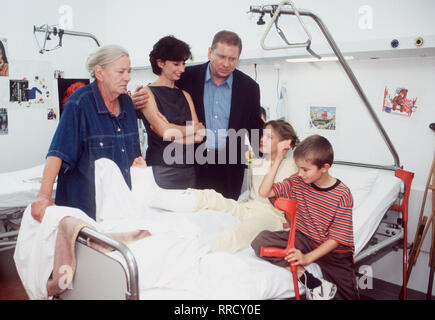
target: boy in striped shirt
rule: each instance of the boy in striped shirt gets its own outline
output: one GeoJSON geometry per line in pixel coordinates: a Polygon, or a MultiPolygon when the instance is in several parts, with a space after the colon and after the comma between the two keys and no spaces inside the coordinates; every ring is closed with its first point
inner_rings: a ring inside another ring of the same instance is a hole
{"type": "MultiPolygon", "coordinates": [[[[354,249],[352,215],[353,200],[349,188],[339,180],[329,175],[328,171],[333,162],[333,148],[327,139],[318,135],[314,135],[307,138],[296,147],[293,154],[294,159],[298,168],[298,172],[280,183],[273,182],[280,163],[288,150],[282,149],[265,177],[259,189],[259,195],[273,199],[280,197],[297,199],[295,248],[288,251],[288,255],[284,258],[266,257],[262,258],[282,267],[289,267],[289,262],[296,264],[298,268],[298,277],[305,285],[307,298],[325,300],[334,298],[339,299],[359,299],[358,291],[354,271],[353,255],[354,249]],[[321,267],[324,279],[318,279],[303,268],[314,261],[321,267]]],[[[260,256],[260,246],[286,248],[290,231],[262,231],[252,243],[255,253],[260,256]]]]}

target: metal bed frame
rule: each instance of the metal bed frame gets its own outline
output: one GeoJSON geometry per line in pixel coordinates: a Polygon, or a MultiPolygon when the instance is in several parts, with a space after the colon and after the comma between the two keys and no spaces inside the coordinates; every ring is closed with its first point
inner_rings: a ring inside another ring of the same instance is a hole
{"type": "Polygon", "coordinates": [[[15,248],[16,243],[16,239],[18,235],[19,231],[19,223],[16,223],[14,220],[20,219],[26,207],[15,207],[8,209],[0,209],[0,252],[8,250],[15,248]]]}
{"type": "MultiPolygon", "coordinates": [[[[263,14],[270,14],[272,18],[267,27],[261,45],[266,50],[272,50],[299,47],[305,47],[310,54],[319,58],[310,48],[311,38],[300,16],[310,17],[317,23],[354,87],[367,109],[394,159],[394,165],[389,166],[340,161],[334,161],[338,164],[386,170],[395,171],[397,177],[397,170],[401,168],[399,157],[391,141],[378,118],[354,74],[344,58],[333,38],[320,18],[312,12],[307,10],[298,10],[292,1],[283,1],[278,5],[251,6],[249,12],[263,14]],[[264,41],[273,23],[275,23],[280,15],[296,15],[301,23],[309,38],[306,43],[290,44],[281,33],[279,34],[288,45],[279,47],[266,47],[264,41]]],[[[88,228],[83,228],[76,243],[76,249],[80,248],[77,255],[77,271],[102,266],[98,263],[86,264],[88,259],[79,259],[83,257],[95,256],[110,263],[110,268],[116,271],[117,276],[111,275],[109,280],[104,272],[99,272],[92,280],[98,279],[105,288],[114,283],[125,283],[121,287],[125,291],[125,295],[111,294],[106,289],[107,297],[89,294],[89,299],[139,299],[138,271],[136,261],[128,247],[113,239],[88,228]],[[126,269],[117,261],[87,246],[85,239],[87,238],[110,247],[118,251],[124,257],[126,269]]],[[[356,263],[376,253],[383,248],[404,239],[404,288],[406,289],[406,266],[407,262],[406,247],[407,201],[410,189],[410,183],[405,184],[406,189],[403,197],[406,202],[402,202],[402,209],[403,223],[395,235],[382,242],[363,251],[356,258],[356,263]]],[[[79,297],[74,294],[74,290],[67,290],[57,298],[64,299],[83,299],[83,295],[79,297]]],[[[78,280],[74,276],[73,287],[78,290],[85,285],[83,280],[78,280]]],[[[406,299],[406,290],[403,297],[406,299]]],[[[109,268],[105,263],[104,268],[109,268]]]]}

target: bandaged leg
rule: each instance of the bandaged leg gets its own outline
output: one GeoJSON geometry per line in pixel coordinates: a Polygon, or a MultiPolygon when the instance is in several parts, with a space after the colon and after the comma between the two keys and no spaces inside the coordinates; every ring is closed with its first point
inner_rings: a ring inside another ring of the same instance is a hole
{"type": "Polygon", "coordinates": [[[196,199],[194,195],[190,190],[169,190],[160,188],[155,181],[152,169],[152,167],[148,167],[144,168],[140,167],[131,167],[132,194],[136,202],[143,206],[159,208],[172,211],[189,212],[193,211],[196,206],[196,199]]]}
{"type": "Polygon", "coordinates": [[[283,229],[283,221],[273,214],[263,213],[255,213],[254,211],[248,219],[247,214],[244,219],[240,223],[222,232],[213,242],[212,247],[212,251],[224,251],[233,253],[246,248],[250,246],[251,243],[260,232],[264,230],[278,231],[283,229]]]}
{"type": "Polygon", "coordinates": [[[196,203],[196,199],[194,194],[193,189],[180,190],[176,190],[160,189],[153,197],[150,202],[151,207],[159,208],[171,211],[184,212],[191,212],[195,211],[196,203]]]}
{"type": "Polygon", "coordinates": [[[101,158],[95,161],[95,189],[96,211],[96,220],[99,222],[103,220],[140,216],[141,212],[143,212],[135,202],[132,194],[122,175],[120,170],[116,163],[109,159],[105,158],[101,158]]]}
{"type": "Polygon", "coordinates": [[[226,212],[239,217],[237,213],[239,204],[234,200],[225,198],[219,193],[211,189],[200,190],[196,189],[176,190],[162,189],[156,185],[153,189],[155,190],[149,202],[150,206],[172,211],[189,212],[194,212],[207,209],[226,212]]]}
{"type": "Polygon", "coordinates": [[[160,189],[155,182],[154,175],[153,177],[152,167],[130,167],[131,183],[131,190],[134,198],[137,203],[142,206],[149,206],[152,199],[159,189],[160,189]]]}
{"type": "Polygon", "coordinates": [[[244,214],[245,210],[241,207],[241,203],[238,202],[232,199],[225,198],[221,193],[219,193],[212,189],[208,189],[200,190],[194,189],[193,191],[196,200],[196,204],[195,211],[206,210],[206,209],[220,211],[228,213],[233,215],[240,219],[244,217],[240,216],[244,214]]]}

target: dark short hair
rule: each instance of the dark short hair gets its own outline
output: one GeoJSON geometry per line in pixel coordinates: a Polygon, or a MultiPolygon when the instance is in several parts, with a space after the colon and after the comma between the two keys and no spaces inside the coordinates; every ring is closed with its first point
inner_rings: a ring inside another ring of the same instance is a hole
{"type": "Polygon", "coordinates": [[[190,48],[188,44],[170,35],[162,38],[154,45],[152,50],[149,55],[151,66],[154,74],[159,75],[161,74],[161,68],[157,64],[157,60],[159,59],[163,61],[185,61],[191,57],[191,53],[190,48]]]}
{"type": "Polygon", "coordinates": [[[320,168],[325,164],[332,165],[334,158],[334,154],[332,146],[330,142],[325,137],[318,135],[313,135],[304,139],[296,148],[293,153],[294,160],[304,160],[309,161],[313,164],[320,168]]]}
{"type": "Polygon", "coordinates": [[[239,50],[239,57],[242,51],[242,41],[240,37],[234,32],[225,30],[222,30],[215,34],[215,35],[212,42],[211,48],[214,50],[219,42],[224,43],[230,45],[238,46],[239,50]]]}
{"type": "Polygon", "coordinates": [[[283,120],[272,120],[270,121],[269,121],[264,124],[264,128],[269,125],[273,128],[276,133],[280,136],[282,140],[286,140],[290,139],[292,140],[291,144],[291,148],[293,148],[297,145],[298,145],[300,141],[293,127],[287,122],[283,120]]]}
{"type": "Polygon", "coordinates": [[[6,54],[6,50],[4,46],[2,41],[0,39],[0,49],[2,58],[4,63],[8,63],[8,60],[6,54]]]}
{"type": "Polygon", "coordinates": [[[264,116],[266,119],[267,117],[266,109],[265,108],[260,106],[260,116],[264,116]]]}

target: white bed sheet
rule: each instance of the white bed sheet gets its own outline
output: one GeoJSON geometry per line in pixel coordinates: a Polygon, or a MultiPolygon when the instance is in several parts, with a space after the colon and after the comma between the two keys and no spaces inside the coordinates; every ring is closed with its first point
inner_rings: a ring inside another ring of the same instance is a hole
{"type": "Polygon", "coordinates": [[[394,172],[389,170],[382,170],[351,166],[343,165],[334,165],[330,171],[331,175],[340,179],[350,188],[354,200],[353,217],[355,256],[356,257],[366,245],[377,229],[384,215],[397,198],[399,194],[403,189],[403,181],[394,175],[394,172]]]}
{"type": "MultiPolygon", "coordinates": [[[[107,159],[101,159],[96,162],[96,196],[98,229],[104,233],[126,231],[136,228],[149,230],[152,236],[134,242],[128,245],[136,259],[138,267],[140,296],[149,298],[154,295],[150,291],[156,292],[156,298],[170,299],[174,297],[196,299],[282,299],[294,296],[291,273],[284,269],[271,264],[255,256],[251,248],[235,254],[221,252],[215,253],[211,252],[211,240],[222,231],[240,221],[226,213],[207,210],[195,213],[171,212],[146,207],[138,208],[131,192],[126,186],[117,166],[107,159]],[[163,292],[168,296],[162,297],[163,292]]],[[[316,264],[306,267],[316,276],[321,277],[320,269],[316,264]]],[[[119,253],[114,252],[109,254],[123,263],[119,253]]]]}
{"type": "MultiPolygon", "coordinates": [[[[96,189],[97,217],[102,218],[97,227],[100,232],[119,232],[134,229],[149,229],[153,236],[133,242],[129,246],[135,256],[138,265],[140,298],[145,299],[280,299],[295,297],[291,274],[283,268],[271,264],[255,256],[252,249],[248,248],[236,254],[222,253],[211,253],[210,248],[211,240],[219,233],[239,221],[226,213],[206,210],[197,213],[167,212],[161,210],[146,208],[139,210],[130,191],[126,185],[117,166],[108,159],[96,163],[96,189]]],[[[354,212],[354,228],[357,253],[367,243],[385,212],[397,196],[401,185],[400,179],[391,175],[377,174],[376,181],[354,212]]],[[[317,264],[312,264],[306,268],[316,276],[321,277],[321,271],[317,264]]],[[[352,176],[347,176],[347,184],[356,186],[352,180],[352,176]]],[[[119,253],[110,253],[112,257],[119,258],[119,253]]],[[[62,210],[62,207],[53,207],[53,210],[62,210]]],[[[300,286],[301,294],[304,287],[300,286]]]]}
{"type": "MultiPolygon", "coordinates": [[[[291,274],[283,268],[273,265],[268,262],[256,257],[251,247],[234,254],[219,252],[214,253],[210,251],[211,240],[219,233],[239,221],[226,213],[206,210],[197,213],[167,212],[152,208],[147,214],[153,216],[153,222],[149,229],[153,236],[135,242],[129,245],[138,263],[140,299],[151,299],[234,300],[244,300],[283,299],[295,296],[291,274]],[[159,218],[166,228],[159,228],[159,218]],[[167,221],[173,221],[169,226],[167,221]]],[[[315,264],[307,266],[308,270],[318,277],[322,276],[320,268],[315,264]]],[[[115,252],[110,255],[122,262],[120,254],[115,252]]],[[[135,225],[146,225],[138,219],[135,225]]]]}
{"type": "Polygon", "coordinates": [[[10,208],[21,207],[25,207],[35,200],[40,188],[42,175],[44,166],[43,164],[31,168],[4,173],[0,173],[0,213],[10,208]]]}
{"type": "MultiPolygon", "coordinates": [[[[156,209],[148,209],[147,214],[163,219],[165,227],[155,228],[159,223],[154,222],[154,237],[146,238],[130,247],[134,251],[138,262],[141,299],[283,299],[295,297],[291,274],[285,269],[271,264],[255,256],[251,247],[235,254],[210,252],[210,242],[221,232],[232,225],[239,223],[237,219],[225,213],[209,210],[194,213],[168,212],[156,209]],[[167,250],[168,257],[162,258],[161,249],[167,250]],[[155,242],[156,250],[150,245],[146,246],[146,242],[155,242]],[[159,235],[164,239],[164,245],[158,239],[159,235]],[[177,229],[178,235],[172,234],[177,229]]],[[[337,167],[333,173],[350,187],[358,206],[354,210],[354,231],[356,254],[360,252],[376,230],[384,214],[397,197],[402,184],[401,180],[394,176],[393,172],[345,166],[347,167],[337,167]]],[[[307,268],[316,276],[321,276],[321,271],[317,264],[312,264],[307,268]]],[[[114,200],[110,207],[116,205],[114,200]]],[[[303,293],[303,286],[299,287],[303,293]]]]}

